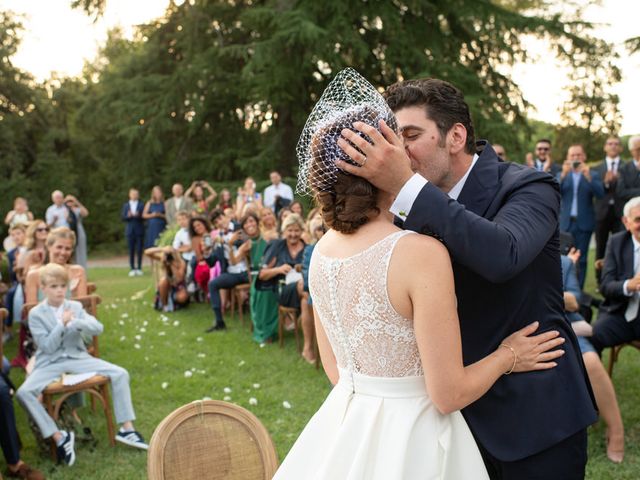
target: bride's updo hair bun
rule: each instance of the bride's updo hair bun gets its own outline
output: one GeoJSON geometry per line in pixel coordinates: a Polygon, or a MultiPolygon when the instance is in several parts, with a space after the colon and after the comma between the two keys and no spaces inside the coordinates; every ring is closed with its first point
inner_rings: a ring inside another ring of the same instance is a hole
{"type": "Polygon", "coordinates": [[[356,232],[358,228],[367,223],[371,217],[380,213],[377,207],[377,189],[367,180],[342,172],[338,172],[334,192],[317,192],[316,201],[322,212],[322,218],[328,227],[347,234],[356,232]]]}
{"type": "MultiPolygon", "coordinates": [[[[365,179],[347,173],[335,167],[335,161],[339,159],[357,166],[345,152],[337,144],[343,129],[353,129],[353,123],[359,121],[370,125],[377,129],[380,120],[384,120],[394,129],[396,122],[393,116],[384,117],[376,110],[365,105],[362,105],[337,113],[335,117],[317,131],[311,142],[312,167],[309,174],[309,183],[314,191],[317,204],[321,208],[323,218],[327,226],[343,233],[354,233],[371,218],[377,216],[380,212],[377,206],[378,189],[365,179]]],[[[371,141],[369,137],[360,132],[356,131],[364,139],[371,141]]],[[[360,151],[357,146],[351,144],[356,150],[360,151]]]]}

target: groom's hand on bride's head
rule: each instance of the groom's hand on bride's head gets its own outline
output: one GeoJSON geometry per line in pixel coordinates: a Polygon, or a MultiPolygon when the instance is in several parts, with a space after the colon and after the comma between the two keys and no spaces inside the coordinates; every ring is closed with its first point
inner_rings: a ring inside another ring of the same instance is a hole
{"type": "Polygon", "coordinates": [[[339,146],[359,167],[340,160],[336,160],[336,166],[342,170],[352,174],[366,179],[381,190],[396,195],[412,176],[411,162],[405,150],[403,141],[382,119],[379,123],[380,130],[362,122],[354,122],[353,129],[345,129],[341,131],[342,137],[338,141],[339,146]],[[358,131],[370,138],[371,142],[356,132],[358,131]]]}

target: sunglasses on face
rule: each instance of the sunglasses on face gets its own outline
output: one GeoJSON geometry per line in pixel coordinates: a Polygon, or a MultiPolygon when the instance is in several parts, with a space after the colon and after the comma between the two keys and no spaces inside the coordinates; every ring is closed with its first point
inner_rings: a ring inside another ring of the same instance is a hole
{"type": "Polygon", "coordinates": [[[40,227],[35,230],[38,232],[48,232],[49,230],[49,228],[47,227],[40,227]]]}
{"type": "Polygon", "coordinates": [[[548,151],[551,149],[547,147],[538,147],[537,150],[540,151],[548,151]]]}

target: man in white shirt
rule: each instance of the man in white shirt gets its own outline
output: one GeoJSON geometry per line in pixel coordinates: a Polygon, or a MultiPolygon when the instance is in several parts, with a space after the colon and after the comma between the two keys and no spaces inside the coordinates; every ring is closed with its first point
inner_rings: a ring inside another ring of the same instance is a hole
{"type": "Polygon", "coordinates": [[[291,187],[283,183],[280,174],[276,171],[272,171],[270,174],[270,179],[272,184],[265,189],[263,197],[265,206],[273,210],[277,215],[280,209],[281,208],[291,203],[294,197],[293,192],[291,187]]]}
{"type": "Polygon", "coordinates": [[[45,220],[47,224],[51,229],[59,227],[70,227],[69,220],[69,210],[64,203],[64,195],[60,190],[56,190],[51,194],[51,198],[54,203],[46,209],[45,220]]]}

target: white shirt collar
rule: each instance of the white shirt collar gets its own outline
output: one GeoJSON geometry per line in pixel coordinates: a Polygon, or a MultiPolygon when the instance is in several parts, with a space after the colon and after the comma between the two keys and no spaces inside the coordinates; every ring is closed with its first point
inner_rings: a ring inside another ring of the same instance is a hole
{"type": "Polygon", "coordinates": [[[479,157],[476,153],[473,158],[472,162],[466,173],[448,193],[449,197],[455,200],[457,200],[461,192],[472,169],[476,163],[479,157]]]}
{"type": "Polygon", "coordinates": [[[638,249],[640,249],[640,242],[637,241],[635,237],[631,233],[632,242],[633,240],[634,249],[634,253],[638,252],[638,249]]]}

